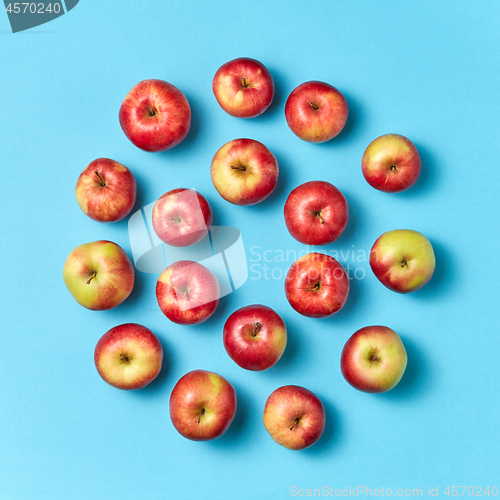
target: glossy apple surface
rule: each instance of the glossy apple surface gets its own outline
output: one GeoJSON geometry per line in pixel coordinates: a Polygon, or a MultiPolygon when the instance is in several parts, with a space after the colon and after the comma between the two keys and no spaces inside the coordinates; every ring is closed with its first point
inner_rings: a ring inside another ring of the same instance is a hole
{"type": "Polygon", "coordinates": [[[196,262],[184,260],[173,263],[162,272],[157,282],[156,289],[156,296],[160,308],[167,318],[178,324],[191,325],[202,323],[208,319],[215,311],[219,302],[220,294],[219,283],[213,273],[204,266],[196,262]]]}
{"type": "Polygon", "coordinates": [[[253,205],[266,199],[274,190],[276,186],[279,172],[278,164],[275,157],[265,145],[252,139],[236,139],[227,143],[216,152],[211,164],[211,176],[214,186],[223,199],[235,205],[253,205]]]}
{"type": "Polygon", "coordinates": [[[175,247],[185,247],[193,244],[204,238],[207,234],[213,222],[213,217],[211,207],[205,198],[199,193],[192,189],[179,188],[170,191],[161,196],[155,204],[152,214],[152,221],[154,230],[157,235],[163,242],[175,247]]]}
{"type": "Polygon", "coordinates": [[[143,388],[155,379],[161,370],[163,355],[163,351],[160,341],[152,331],[142,325],[131,323],[117,326],[111,329],[100,338],[95,348],[94,355],[94,360],[98,373],[107,383],[116,388],[126,390],[133,390],[143,388]]]}
{"type": "Polygon", "coordinates": [[[435,257],[432,245],[424,235],[414,230],[392,230],[381,235],[374,244],[370,253],[370,265],[372,270],[381,283],[391,290],[400,293],[407,293],[415,291],[423,287],[432,278],[435,268],[435,257]]]}
{"type": "Polygon", "coordinates": [[[95,310],[106,310],[115,307],[124,301],[130,294],[133,288],[135,275],[133,265],[124,250],[118,245],[109,241],[102,240],[81,245],[77,247],[69,254],[63,269],[63,279],[66,286],[77,302],[88,309],[95,310]]]}
{"type": "Polygon", "coordinates": [[[378,393],[385,392],[395,387],[401,379],[407,366],[407,354],[400,337],[394,330],[384,326],[370,326],[361,329],[354,333],[345,344],[341,356],[341,370],[344,377],[349,384],[358,390],[371,393],[378,393]]]}
{"type": "Polygon", "coordinates": [[[312,392],[300,386],[289,385],[278,388],[270,395],[265,404],[263,419],[264,427],[273,439],[280,445],[292,450],[300,450],[310,447],[318,441],[323,433],[325,426],[325,411],[321,400],[312,392]]]}
{"type": "Polygon", "coordinates": [[[272,309],[263,305],[250,305],[241,308],[231,314],[224,325],[223,334],[223,342],[227,353],[239,366],[247,370],[258,371],[264,370],[269,368],[279,361],[286,347],[287,341],[287,330],[282,318],[272,309]]]}
{"type": "Polygon", "coordinates": [[[287,198],[284,208],[284,215],[286,227],[292,236],[300,242],[309,245],[325,245],[333,242],[342,234],[348,222],[349,214],[347,201],[341,192],[333,185],[324,181],[311,181],[303,184],[294,189],[287,198]]]}
{"type": "Polygon", "coordinates": [[[365,151],[362,158],[362,172],[367,182],[374,188],[384,192],[393,193],[404,191],[414,185],[420,175],[421,169],[421,160],[417,149],[411,141],[402,135],[394,134],[387,134],[379,137],[372,141],[365,151]]]}
{"type": "Polygon", "coordinates": [[[310,81],[300,85],[293,90],[286,101],[285,110],[286,121],[293,133],[306,142],[320,143],[330,140],[339,134],[345,126],[348,115],[348,106],[345,98],[336,88],[327,83],[319,81],[310,81]]]}
{"type": "Polygon", "coordinates": [[[266,67],[260,62],[251,58],[237,58],[226,63],[218,69],[213,79],[212,86],[213,92],[217,101],[224,111],[235,117],[246,118],[256,117],[264,112],[272,102],[274,94],[274,84],[272,76],[266,67]]]}
{"type": "Polygon", "coordinates": [[[188,134],[191,123],[191,112],[189,104],[185,96],[177,87],[163,80],[151,79],[142,81],[135,85],[126,96],[120,107],[119,116],[120,125],[128,139],[136,146],[148,152],[156,152],[168,150],[181,142],[188,134]]]}
{"type": "Polygon", "coordinates": [[[236,413],[237,401],[236,393],[232,385],[223,377],[213,372],[202,370],[194,370],[183,376],[176,384],[171,394],[170,401],[170,414],[173,425],[180,434],[188,439],[196,441],[204,441],[214,439],[224,434],[231,424],[236,413]]]}
{"type": "Polygon", "coordinates": [[[291,265],[285,280],[285,291],[286,297],[293,309],[305,316],[319,318],[331,316],[340,310],[345,304],[348,297],[350,286],[348,277],[342,265],[333,257],[319,253],[310,253],[300,258],[291,265]]]}
{"type": "Polygon", "coordinates": [[[99,222],[115,222],[123,219],[129,214],[135,204],[137,191],[135,178],[130,170],[119,162],[105,158],[100,158],[91,162],[83,171],[78,178],[75,189],[75,193],[78,204],[84,213],[92,219],[99,222]]]}

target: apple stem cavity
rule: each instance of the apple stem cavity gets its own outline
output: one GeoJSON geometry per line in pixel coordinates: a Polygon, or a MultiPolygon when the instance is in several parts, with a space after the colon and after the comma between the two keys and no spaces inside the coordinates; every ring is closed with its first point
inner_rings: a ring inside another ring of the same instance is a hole
{"type": "Polygon", "coordinates": [[[200,424],[201,420],[201,418],[204,414],[206,410],[204,409],[206,408],[202,408],[198,414],[197,423],[198,424],[200,424]]]}
{"type": "Polygon", "coordinates": [[[99,177],[101,184],[102,187],[105,187],[106,185],[105,181],[104,180],[97,170],[95,170],[94,173],[96,175],[99,177]]]}
{"type": "Polygon", "coordinates": [[[96,277],[96,272],[93,272],[92,276],[86,281],[86,284],[90,284],[92,280],[96,277]]]}
{"type": "Polygon", "coordinates": [[[149,117],[152,118],[157,116],[157,113],[154,107],[153,106],[149,106],[148,109],[149,117]]]}
{"type": "Polygon", "coordinates": [[[291,427],[288,429],[291,431],[296,427],[299,422],[299,418],[296,418],[293,423],[291,427]]]}
{"type": "Polygon", "coordinates": [[[246,171],[246,167],[242,166],[231,166],[231,169],[235,169],[243,171],[246,171]]]}
{"type": "Polygon", "coordinates": [[[261,327],[261,326],[260,322],[251,323],[254,325],[254,330],[252,332],[252,337],[255,338],[261,327]]]}
{"type": "Polygon", "coordinates": [[[313,286],[314,287],[310,289],[306,289],[306,291],[313,291],[317,292],[318,291],[320,287],[320,283],[319,282],[317,283],[313,286]]]}

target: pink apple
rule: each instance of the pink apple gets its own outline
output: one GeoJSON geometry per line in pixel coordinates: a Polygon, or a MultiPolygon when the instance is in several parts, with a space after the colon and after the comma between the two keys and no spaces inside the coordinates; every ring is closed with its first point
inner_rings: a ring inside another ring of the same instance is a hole
{"type": "Polygon", "coordinates": [[[287,333],[285,324],[279,315],[272,309],[263,305],[250,305],[239,309],[229,316],[224,326],[223,333],[223,342],[227,353],[239,366],[245,369],[255,371],[266,370],[279,361],[285,349],[287,342],[287,333]]]}
{"type": "Polygon", "coordinates": [[[274,94],[274,84],[272,76],[266,67],[260,62],[251,58],[237,58],[226,63],[219,68],[213,79],[212,86],[215,97],[222,109],[232,116],[243,118],[251,118],[262,114],[271,104],[274,94]]]}
{"type": "Polygon", "coordinates": [[[289,385],[278,388],[270,395],[265,404],[263,419],[264,427],[273,439],[280,445],[292,450],[301,450],[309,447],[316,443],[322,435],[325,427],[325,411],[321,400],[312,392],[300,386],[289,385]]]}
{"type": "Polygon", "coordinates": [[[77,246],[69,255],[64,265],[63,274],[64,283],[77,302],[88,309],[95,310],[106,310],[115,307],[124,301],[130,294],[134,285],[134,268],[128,256],[120,246],[110,241],[102,240],[77,246]]]}
{"type": "Polygon", "coordinates": [[[300,242],[309,245],[325,245],[333,242],[342,234],[347,224],[349,216],[347,201],[341,192],[333,185],[324,181],[311,181],[303,184],[294,189],[287,198],[284,208],[284,215],[287,228],[291,235],[300,242]]]}
{"type": "Polygon", "coordinates": [[[105,158],[100,158],[91,162],[83,171],[78,178],[75,189],[76,199],[82,211],[92,219],[99,222],[113,222],[121,220],[129,214],[135,204],[137,191],[135,178],[130,170],[119,162],[105,158]]]}
{"type": "Polygon", "coordinates": [[[350,286],[348,277],[342,265],[333,257],[319,253],[309,253],[293,263],[288,272],[285,281],[285,291],[286,297],[293,309],[305,316],[319,318],[331,316],[340,310],[345,304],[348,297],[350,286]]]}
{"type": "Polygon", "coordinates": [[[432,278],[435,267],[435,258],[432,246],[428,239],[419,232],[411,230],[392,230],[381,235],[374,244],[370,253],[370,265],[376,277],[390,290],[401,293],[407,293],[415,291],[423,287],[432,278]]]}
{"type": "Polygon", "coordinates": [[[401,379],[405,371],[407,363],[407,354],[401,339],[395,331],[385,326],[370,326],[361,329],[354,333],[345,344],[341,356],[341,372],[348,383],[358,390],[371,393],[379,393],[388,391],[397,385],[401,379]]]}
{"type": "Polygon", "coordinates": [[[252,205],[260,202],[267,198],[274,190],[277,183],[279,168],[276,159],[266,146],[257,141],[249,139],[236,139],[227,143],[216,152],[211,164],[211,176],[214,186],[220,195],[227,201],[236,205],[252,205]]]}
{"type": "Polygon", "coordinates": [[[172,422],[177,431],[184,437],[196,441],[204,441],[214,439],[224,434],[232,423],[236,412],[237,402],[236,392],[231,384],[223,377],[213,372],[202,370],[194,370],[183,376],[176,384],[171,394],[170,401],[170,414],[172,422]]]}
{"type": "Polygon", "coordinates": [[[387,134],[379,137],[372,141],[365,151],[362,158],[362,172],[367,182],[374,188],[384,192],[394,193],[403,191],[414,185],[420,175],[421,167],[421,162],[419,154],[416,148],[411,141],[402,135],[394,134],[387,134]]]}
{"type": "Polygon", "coordinates": [[[207,234],[212,224],[213,218],[211,207],[203,196],[192,189],[179,188],[169,191],[160,197],[153,208],[152,217],[153,228],[158,237],[164,242],[172,246],[181,247],[185,247],[193,244],[204,238],[207,234]]]}
{"type": "Polygon", "coordinates": [[[142,325],[131,323],[117,326],[111,329],[102,336],[95,347],[94,360],[98,373],[108,384],[119,389],[128,390],[141,389],[154,380],[160,372],[163,358],[163,350],[160,341],[152,331],[142,325]]]}
{"type": "Polygon", "coordinates": [[[162,272],[157,282],[156,289],[156,296],[160,308],[167,318],[178,324],[191,325],[202,323],[208,319],[215,311],[219,302],[220,294],[219,284],[214,274],[200,263],[184,260],[173,263],[162,272]]]}
{"type": "Polygon", "coordinates": [[[343,95],[334,87],[327,83],[319,81],[310,81],[300,85],[293,90],[286,101],[285,110],[286,121],[292,132],[304,141],[319,143],[330,140],[339,134],[346,124],[348,113],[348,105],[343,95]]]}
{"type": "Polygon", "coordinates": [[[191,123],[191,112],[189,104],[183,93],[175,86],[162,80],[151,79],[142,81],[134,86],[124,99],[119,112],[119,118],[120,124],[127,138],[136,146],[146,151],[153,152],[165,151],[179,144],[188,134],[191,123]]]}

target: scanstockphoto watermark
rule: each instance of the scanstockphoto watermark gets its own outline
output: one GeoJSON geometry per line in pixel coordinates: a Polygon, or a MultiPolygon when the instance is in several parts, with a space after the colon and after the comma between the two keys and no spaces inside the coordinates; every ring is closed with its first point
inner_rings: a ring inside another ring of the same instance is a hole
{"type": "Polygon", "coordinates": [[[499,493],[499,488],[495,485],[469,486],[456,486],[446,485],[444,486],[427,486],[424,488],[388,488],[382,487],[376,488],[372,488],[365,486],[352,486],[341,488],[337,488],[329,486],[323,486],[319,488],[303,488],[296,486],[291,486],[289,490],[290,496],[295,497],[425,497],[471,497],[488,496],[497,497],[499,493]]]}
{"type": "MultiPolygon", "coordinates": [[[[336,488],[329,486],[323,486],[320,488],[300,488],[296,486],[290,486],[290,496],[307,497],[381,497],[379,496],[388,497],[394,496],[401,497],[420,497],[424,496],[424,490],[421,488],[393,488],[395,489],[381,487],[379,488],[372,488],[365,486],[360,486],[341,488],[336,488]]],[[[435,496],[430,494],[431,489],[429,487],[429,496],[435,496]]]]}
{"type": "MultiPolygon", "coordinates": [[[[304,249],[298,251],[294,249],[265,249],[257,245],[253,245],[249,250],[249,279],[256,280],[273,280],[280,281],[285,277],[291,265],[300,258],[317,251],[334,258],[342,264],[349,280],[355,279],[360,280],[364,279],[366,275],[366,270],[370,257],[370,252],[363,249],[356,249],[354,244],[350,249],[344,250],[326,250],[308,246],[304,249]]],[[[315,279],[311,275],[310,279],[315,279]]]]}

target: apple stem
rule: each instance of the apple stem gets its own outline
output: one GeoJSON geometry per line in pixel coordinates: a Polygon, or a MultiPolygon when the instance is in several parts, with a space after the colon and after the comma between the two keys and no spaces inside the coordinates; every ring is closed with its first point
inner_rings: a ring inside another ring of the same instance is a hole
{"type": "Polygon", "coordinates": [[[201,418],[204,414],[206,410],[204,409],[206,408],[202,408],[200,412],[198,414],[197,424],[200,424],[201,420],[201,418]]]}
{"type": "Polygon", "coordinates": [[[296,418],[293,423],[291,427],[289,429],[291,432],[298,423],[299,421],[299,418],[296,418]]]}
{"type": "Polygon", "coordinates": [[[241,81],[242,87],[247,88],[248,84],[247,86],[246,80],[243,76],[241,81]]]}
{"type": "Polygon", "coordinates": [[[318,110],[319,108],[319,106],[312,102],[310,102],[311,107],[315,110],[318,110]]]}
{"type": "Polygon", "coordinates": [[[179,217],[170,217],[170,220],[172,220],[178,223],[179,223],[183,220],[179,217]]]}
{"type": "Polygon", "coordinates": [[[306,291],[318,291],[320,287],[320,283],[316,283],[312,289],[306,289],[306,291]]]}
{"type": "Polygon", "coordinates": [[[246,171],[246,167],[242,166],[231,166],[231,169],[236,169],[244,171],[246,171]]]}
{"type": "Polygon", "coordinates": [[[101,184],[102,187],[106,186],[106,184],[102,177],[96,169],[93,173],[99,177],[101,184]]]}
{"type": "Polygon", "coordinates": [[[148,110],[150,117],[155,117],[157,114],[155,108],[153,106],[149,106],[148,110]]]}
{"type": "Polygon", "coordinates": [[[93,272],[93,274],[86,282],[86,284],[90,284],[93,278],[94,279],[96,276],[96,272],[93,272]]]}
{"type": "Polygon", "coordinates": [[[401,264],[401,266],[402,268],[406,266],[407,264],[406,260],[403,260],[401,264]]]}
{"type": "Polygon", "coordinates": [[[256,337],[257,334],[261,327],[261,326],[260,322],[256,322],[251,324],[255,325],[254,326],[254,329],[252,333],[252,337],[256,337]]]}
{"type": "Polygon", "coordinates": [[[322,225],[324,222],[323,218],[322,220],[321,214],[320,212],[316,212],[315,215],[320,221],[322,225]]]}
{"type": "Polygon", "coordinates": [[[397,167],[394,165],[391,166],[391,170],[394,174],[397,170],[397,167]]]}

